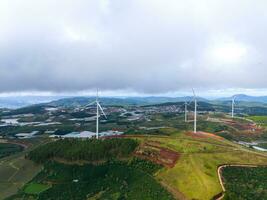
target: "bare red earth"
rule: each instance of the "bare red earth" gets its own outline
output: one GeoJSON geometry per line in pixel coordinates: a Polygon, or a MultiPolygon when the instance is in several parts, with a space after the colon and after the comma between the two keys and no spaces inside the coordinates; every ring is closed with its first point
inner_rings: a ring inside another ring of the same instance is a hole
{"type": "Polygon", "coordinates": [[[213,133],[201,132],[200,131],[196,133],[192,132],[188,132],[185,134],[194,138],[215,138],[221,140],[223,140],[223,138],[219,136],[212,134],[213,133]]]}
{"type": "Polygon", "coordinates": [[[170,168],[174,167],[176,163],[180,156],[180,154],[176,152],[166,148],[162,147],[160,147],[160,142],[147,142],[143,144],[135,151],[135,155],[142,158],[146,159],[151,160],[151,161],[164,166],[170,168]]]}

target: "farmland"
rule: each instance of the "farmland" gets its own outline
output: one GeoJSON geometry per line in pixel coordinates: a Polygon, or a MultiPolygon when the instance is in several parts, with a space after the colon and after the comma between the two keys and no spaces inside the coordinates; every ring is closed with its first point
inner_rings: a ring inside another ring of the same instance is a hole
{"type": "Polygon", "coordinates": [[[42,168],[42,166],[37,164],[30,160],[26,159],[25,158],[25,154],[40,144],[44,142],[46,142],[46,140],[42,141],[38,140],[35,140],[31,141],[25,142],[25,146],[27,143],[27,147],[24,151],[18,152],[7,157],[2,158],[0,161],[0,199],[4,199],[4,198],[14,194],[33,178],[42,168]]]}
{"type": "Polygon", "coordinates": [[[19,152],[23,150],[23,147],[19,145],[6,143],[0,143],[0,158],[2,158],[13,154],[19,152]]]}
{"type": "Polygon", "coordinates": [[[38,199],[43,200],[55,198],[59,200],[72,199],[132,199],[142,199],[169,200],[173,199],[171,194],[167,192],[164,188],[152,178],[154,171],[158,167],[153,167],[153,164],[142,161],[140,165],[138,160],[126,162],[114,162],[102,164],[96,166],[87,164],[82,166],[74,165],[68,165],[52,162],[46,163],[43,171],[38,174],[29,185],[35,187],[28,189],[27,184],[25,189],[13,197],[8,198],[9,200],[14,199],[38,199]],[[36,188],[38,192],[44,188],[43,192],[38,195],[36,188]],[[38,185],[35,183],[43,183],[38,185]]]}

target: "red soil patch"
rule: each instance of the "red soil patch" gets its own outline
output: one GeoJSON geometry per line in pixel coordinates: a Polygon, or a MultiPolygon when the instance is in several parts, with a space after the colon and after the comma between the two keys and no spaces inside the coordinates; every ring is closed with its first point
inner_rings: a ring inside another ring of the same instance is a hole
{"type": "Polygon", "coordinates": [[[256,125],[258,124],[252,123],[242,123],[231,120],[225,119],[223,120],[222,120],[225,124],[229,125],[241,131],[250,132],[257,133],[261,133],[263,130],[264,129],[258,126],[256,125]]]}
{"type": "Polygon", "coordinates": [[[143,135],[113,135],[111,136],[105,136],[101,138],[135,138],[139,137],[140,138],[145,138],[149,136],[143,135]]]}
{"type": "Polygon", "coordinates": [[[176,152],[166,148],[162,147],[160,147],[160,144],[161,143],[152,141],[153,142],[146,142],[139,147],[135,152],[135,155],[141,158],[150,160],[151,161],[164,166],[170,168],[174,167],[176,163],[180,156],[180,154],[176,152]]]}
{"type": "Polygon", "coordinates": [[[191,132],[187,132],[186,135],[189,136],[193,137],[194,138],[213,138],[221,140],[223,140],[225,139],[221,137],[213,134],[211,133],[204,132],[198,131],[197,133],[191,132]]]}
{"type": "MultiPolygon", "coordinates": [[[[157,141],[147,141],[140,145],[136,151],[135,150],[134,155],[143,159],[147,159],[151,161],[164,166],[168,168],[170,168],[174,167],[176,163],[180,156],[180,154],[179,153],[174,151],[167,148],[161,147],[161,142],[157,141]]],[[[148,136],[144,135],[118,135],[116,136],[107,136],[103,138],[148,138],[148,136]]],[[[162,138],[164,138],[163,135],[162,138]]]]}

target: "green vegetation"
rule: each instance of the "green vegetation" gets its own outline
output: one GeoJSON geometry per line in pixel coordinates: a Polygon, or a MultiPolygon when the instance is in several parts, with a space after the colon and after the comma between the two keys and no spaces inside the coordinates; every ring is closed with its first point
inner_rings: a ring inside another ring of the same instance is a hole
{"type": "Polygon", "coordinates": [[[23,147],[19,145],[6,143],[0,143],[0,158],[2,158],[21,151],[23,150],[23,147]]]}
{"type": "Polygon", "coordinates": [[[263,132],[260,139],[262,139],[266,140],[267,138],[267,116],[251,116],[247,118],[251,120],[252,120],[263,128],[264,128],[263,132]]]}
{"type": "Polygon", "coordinates": [[[50,186],[49,185],[34,183],[29,183],[31,184],[27,184],[24,189],[24,193],[29,194],[39,194],[50,188],[50,186]]]}
{"type": "Polygon", "coordinates": [[[247,118],[252,120],[257,123],[266,124],[267,124],[267,116],[249,116],[251,117],[247,117],[247,118]]]}
{"type": "Polygon", "coordinates": [[[136,159],[128,162],[119,162],[117,161],[109,162],[95,166],[90,164],[81,166],[75,165],[69,165],[52,162],[46,163],[43,170],[39,173],[25,189],[12,197],[8,198],[8,200],[31,199],[45,200],[52,199],[62,200],[69,199],[81,200],[88,199],[112,199],[117,200],[122,199],[137,200],[135,199],[154,200],[170,200],[174,198],[158,183],[154,179],[151,175],[152,171],[148,168],[150,170],[142,170],[140,166],[155,166],[147,161],[141,161],[136,159]],[[45,190],[37,194],[36,183],[42,184],[47,183],[51,183],[51,187],[48,189],[46,188],[50,186],[45,185],[45,190]],[[30,185],[32,185],[36,188],[31,188],[31,192],[34,191],[35,193],[27,193],[26,190],[30,185]]]}
{"type": "Polygon", "coordinates": [[[133,159],[128,162],[128,165],[132,168],[140,170],[145,172],[151,175],[152,175],[158,171],[158,170],[162,169],[162,166],[146,160],[141,159],[134,157],[133,159]]]}
{"type": "Polygon", "coordinates": [[[156,174],[156,178],[165,185],[175,191],[178,191],[185,195],[187,199],[193,199],[206,200],[211,199],[222,191],[217,174],[217,166],[224,164],[267,164],[267,155],[263,153],[259,153],[242,147],[226,140],[213,137],[201,138],[193,137],[178,133],[167,137],[156,137],[158,136],[144,138],[143,141],[147,143],[150,141],[155,143],[155,141],[163,147],[166,147],[175,151],[183,153],[177,163],[173,168],[167,169],[165,168],[161,170],[156,174]]]}
{"type": "Polygon", "coordinates": [[[267,149],[267,143],[260,143],[256,146],[266,149],[267,149]]]}
{"type": "Polygon", "coordinates": [[[29,153],[27,157],[32,160],[38,163],[43,163],[51,159],[63,159],[69,161],[89,161],[87,162],[101,161],[119,158],[123,158],[127,157],[134,151],[138,144],[137,140],[127,139],[118,139],[114,138],[114,139],[99,140],[93,139],[83,140],[73,139],[69,139],[59,140],[40,146],[29,153]]]}
{"type": "Polygon", "coordinates": [[[227,200],[238,200],[247,199],[260,200],[267,199],[267,167],[259,167],[255,168],[243,167],[226,167],[223,170],[222,176],[223,174],[226,190],[226,194],[224,199],[227,200]]]}

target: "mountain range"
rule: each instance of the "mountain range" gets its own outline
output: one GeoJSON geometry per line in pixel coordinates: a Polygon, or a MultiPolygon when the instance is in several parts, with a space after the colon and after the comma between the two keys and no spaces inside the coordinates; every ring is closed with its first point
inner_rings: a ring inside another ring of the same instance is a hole
{"type": "MultiPolygon", "coordinates": [[[[5,108],[9,108],[13,109],[32,105],[37,104],[46,104],[50,106],[61,106],[68,107],[83,106],[95,100],[95,97],[81,97],[59,96],[18,96],[16,97],[0,97],[0,107],[5,108]]],[[[166,103],[171,102],[169,103],[176,102],[188,102],[193,100],[193,96],[177,97],[158,97],[152,96],[150,97],[101,97],[100,100],[104,105],[117,105],[115,106],[124,105],[148,105],[166,103]]],[[[263,103],[267,103],[267,96],[251,96],[243,94],[234,95],[236,102],[246,102],[263,103]]],[[[225,104],[232,100],[233,96],[229,97],[225,97],[212,100],[207,98],[197,97],[198,102],[199,101],[212,103],[213,102],[225,104]]]]}

